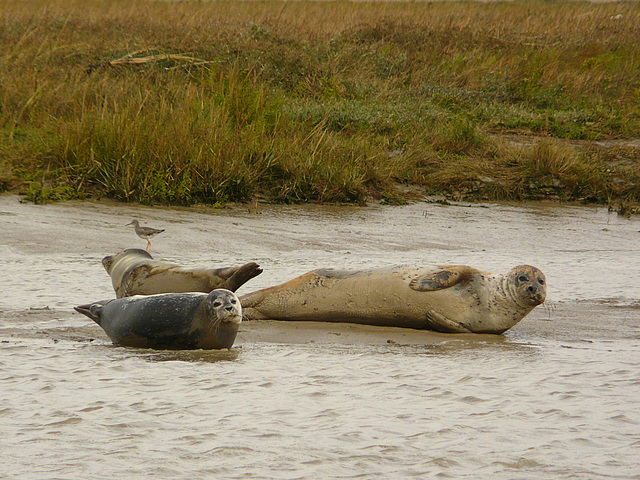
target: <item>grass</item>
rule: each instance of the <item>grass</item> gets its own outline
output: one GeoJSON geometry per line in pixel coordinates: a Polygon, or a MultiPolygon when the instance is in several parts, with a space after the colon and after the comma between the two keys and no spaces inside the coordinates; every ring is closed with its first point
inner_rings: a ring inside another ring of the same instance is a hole
{"type": "Polygon", "coordinates": [[[422,192],[457,199],[554,199],[629,205],[640,203],[640,53],[637,37],[640,7],[636,2],[602,3],[529,1],[484,3],[464,2],[344,2],[91,0],[0,0],[0,190],[17,189],[35,202],[104,195],[125,201],[174,204],[243,202],[260,197],[272,202],[330,202],[365,203],[369,198],[401,202],[400,184],[415,186],[422,192]]]}

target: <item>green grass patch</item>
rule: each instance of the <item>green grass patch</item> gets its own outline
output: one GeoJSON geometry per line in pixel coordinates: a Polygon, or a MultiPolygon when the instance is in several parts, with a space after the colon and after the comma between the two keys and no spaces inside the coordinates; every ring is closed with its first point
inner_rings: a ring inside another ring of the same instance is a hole
{"type": "Polygon", "coordinates": [[[89,9],[82,0],[0,0],[0,191],[17,187],[35,202],[103,195],[126,201],[173,204],[245,202],[258,195],[274,202],[336,202],[363,203],[372,196],[393,204],[401,201],[394,184],[415,184],[427,191],[457,198],[500,199],[549,198],[603,202],[623,199],[628,205],[639,201],[636,139],[640,137],[640,46],[637,41],[640,6],[635,3],[546,2],[539,0],[488,3],[446,2],[178,2],[94,0],[89,9]]]}

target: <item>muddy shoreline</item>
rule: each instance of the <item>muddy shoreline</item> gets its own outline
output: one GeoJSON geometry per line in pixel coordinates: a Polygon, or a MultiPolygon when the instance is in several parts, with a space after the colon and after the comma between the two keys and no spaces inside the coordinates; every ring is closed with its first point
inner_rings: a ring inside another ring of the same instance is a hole
{"type": "MultiPolygon", "coordinates": [[[[519,323],[503,335],[473,334],[445,334],[424,330],[368,326],[344,323],[258,321],[243,321],[233,348],[240,348],[244,345],[258,343],[287,344],[380,345],[397,346],[440,345],[454,343],[458,345],[478,346],[482,344],[534,343],[552,340],[574,344],[606,340],[611,341],[640,339],[640,303],[623,306],[615,306],[600,302],[565,302],[544,305],[536,309],[519,323]],[[599,318],[607,322],[592,321],[599,318]]],[[[0,333],[4,343],[18,342],[27,338],[36,338],[53,342],[95,342],[107,345],[112,343],[101,329],[81,315],[71,311],[44,308],[19,311],[0,311],[4,320],[0,327],[0,333]]]]}
{"type": "MultiPolygon", "coordinates": [[[[103,256],[146,243],[125,226],[134,217],[167,230],[153,241],[152,256],[182,265],[223,267],[256,261],[265,271],[240,288],[239,295],[280,283],[317,268],[338,268],[353,269],[404,264],[467,264],[486,271],[503,272],[520,263],[538,266],[547,276],[549,287],[547,304],[539,307],[513,329],[514,334],[538,331],[545,336],[604,338],[609,330],[632,335],[624,326],[624,317],[637,318],[640,284],[638,258],[640,221],[636,218],[624,218],[600,208],[539,203],[520,205],[509,204],[453,205],[419,202],[403,206],[344,207],[321,205],[289,206],[259,205],[235,205],[224,209],[151,207],[107,201],[75,201],[40,206],[22,202],[18,196],[4,195],[0,197],[0,264],[6,292],[0,300],[1,315],[26,326],[30,318],[46,322],[75,321],[74,305],[114,297],[110,279],[100,263],[103,256]],[[583,319],[611,317],[618,324],[615,329],[583,319]]],[[[436,340],[439,336],[413,331],[385,337],[385,330],[347,325],[288,325],[274,323],[244,322],[237,341],[312,342],[370,341],[378,344],[436,340]]],[[[89,333],[93,326],[74,322],[89,333]]]]}
{"type": "Polygon", "coordinates": [[[0,194],[0,374],[3,381],[2,434],[3,477],[12,480],[62,478],[138,478],[143,471],[157,480],[306,478],[365,479],[394,478],[478,478],[478,474],[500,480],[637,478],[637,426],[640,422],[638,371],[640,346],[640,221],[609,213],[606,208],[547,205],[443,205],[422,203],[400,206],[341,207],[320,205],[236,207],[225,209],[148,207],[110,202],[69,202],[37,206],[0,194]],[[403,264],[464,264],[499,273],[519,264],[536,265],[547,275],[548,300],[503,335],[447,334],[407,329],[308,322],[245,321],[231,350],[162,351],[114,346],[98,326],[72,309],[76,305],[116,296],[100,259],[128,248],[147,246],[126,226],[133,218],[166,231],[151,242],[154,258],[192,266],[222,267],[257,261],[265,271],[238,289],[240,294],[283,282],[315,268],[369,268],[403,264]]]}

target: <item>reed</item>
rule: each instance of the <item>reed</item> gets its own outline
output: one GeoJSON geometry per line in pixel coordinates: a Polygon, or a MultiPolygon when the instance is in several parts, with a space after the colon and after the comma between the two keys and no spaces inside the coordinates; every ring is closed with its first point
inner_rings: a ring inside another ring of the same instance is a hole
{"type": "Polygon", "coordinates": [[[640,138],[640,46],[637,41],[640,7],[637,3],[524,2],[298,2],[91,0],[0,0],[0,189],[18,188],[35,201],[103,195],[127,201],[174,204],[244,202],[258,196],[274,202],[364,202],[369,198],[397,198],[397,184],[412,184],[424,192],[471,199],[512,199],[549,198],[633,204],[640,200],[638,147],[632,139],[640,138]]]}

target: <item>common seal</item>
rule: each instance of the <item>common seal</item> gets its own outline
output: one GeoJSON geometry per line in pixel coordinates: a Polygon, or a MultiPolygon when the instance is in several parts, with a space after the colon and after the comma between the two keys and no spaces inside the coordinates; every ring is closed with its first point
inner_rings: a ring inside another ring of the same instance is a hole
{"type": "Polygon", "coordinates": [[[217,289],[208,294],[200,293],[174,293],[131,297],[101,301],[74,307],[79,312],[94,320],[105,332],[114,344],[135,347],[162,349],[214,349],[231,348],[235,340],[242,317],[242,308],[237,296],[231,291],[224,289],[217,289]]]}
{"type": "Polygon", "coordinates": [[[343,322],[384,326],[404,327],[454,333],[501,333],[511,328],[546,298],[546,279],[539,269],[526,265],[516,267],[504,274],[485,273],[467,265],[418,267],[404,266],[361,271],[315,270],[282,284],[254,292],[240,297],[246,319],[269,319],[274,320],[343,322]]]}
{"type": "Polygon", "coordinates": [[[200,292],[207,293],[216,288],[225,288],[234,292],[242,285],[252,278],[262,273],[262,269],[254,262],[237,267],[231,267],[215,269],[197,268],[191,268],[156,260],[146,250],[136,249],[127,249],[115,255],[103,257],[102,263],[107,272],[111,277],[113,286],[118,298],[136,295],[148,295],[164,293],[200,292]]]}

